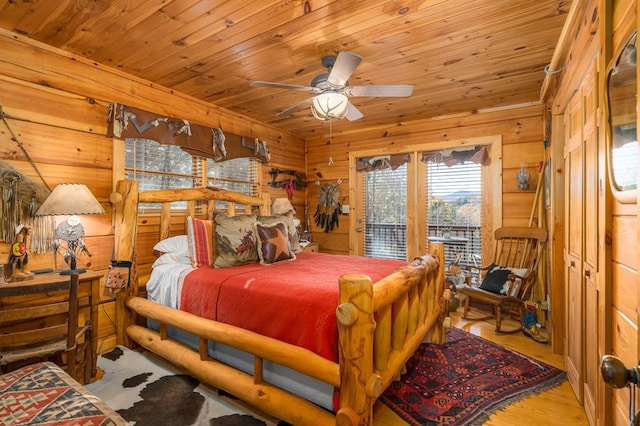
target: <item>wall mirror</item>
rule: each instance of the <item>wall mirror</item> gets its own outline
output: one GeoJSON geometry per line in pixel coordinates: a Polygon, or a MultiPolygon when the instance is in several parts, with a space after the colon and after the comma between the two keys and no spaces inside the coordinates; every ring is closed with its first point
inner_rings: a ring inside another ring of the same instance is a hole
{"type": "Polygon", "coordinates": [[[609,113],[609,122],[608,161],[612,191],[617,200],[624,203],[634,203],[637,198],[637,179],[638,157],[637,126],[637,114],[636,110],[637,96],[637,52],[636,43],[637,33],[634,33],[629,39],[613,62],[608,74],[607,89],[609,113]]]}

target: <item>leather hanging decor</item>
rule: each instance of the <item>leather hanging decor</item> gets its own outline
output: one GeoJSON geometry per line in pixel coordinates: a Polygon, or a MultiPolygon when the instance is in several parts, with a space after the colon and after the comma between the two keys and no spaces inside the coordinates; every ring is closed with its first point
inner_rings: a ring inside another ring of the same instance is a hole
{"type": "Polygon", "coordinates": [[[337,186],[331,183],[327,183],[321,187],[318,196],[318,206],[314,216],[315,224],[323,229],[323,231],[327,233],[337,227],[339,226],[340,202],[340,192],[337,186]]]}

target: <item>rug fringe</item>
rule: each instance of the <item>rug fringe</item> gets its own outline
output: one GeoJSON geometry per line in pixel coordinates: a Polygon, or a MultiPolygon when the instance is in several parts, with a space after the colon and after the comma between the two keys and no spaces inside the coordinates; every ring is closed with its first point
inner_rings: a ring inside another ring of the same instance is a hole
{"type": "Polygon", "coordinates": [[[531,397],[537,396],[558,386],[568,380],[565,371],[561,374],[542,385],[539,388],[525,391],[516,395],[511,396],[487,409],[472,421],[466,424],[469,426],[481,426],[490,420],[488,419],[496,413],[505,409],[509,406],[525,400],[531,397]]]}

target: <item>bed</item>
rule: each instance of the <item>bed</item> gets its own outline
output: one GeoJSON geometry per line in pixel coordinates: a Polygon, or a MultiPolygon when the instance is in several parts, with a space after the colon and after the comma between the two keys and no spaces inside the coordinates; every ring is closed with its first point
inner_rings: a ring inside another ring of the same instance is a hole
{"type": "Polygon", "coordinates": [[[0,425],[42,425],[55,426],[88,425],[111,426],[125,426],[129,423],[87,390],[59,367],[50,362],[41,362],[26,366],[0,376],[0,425]]]}
{"type": "MultiPolygon", "coordinates": [[[[132,261],[129,286],[118,294],[116,305],[118,343],[130,346],[136,343],[174,363],[202,381],[226,391],[268,413],[293,424],[372,424],[373,404],[390,383],[399,377],[406,362],[422,341],[444,342],[446,317],[442,245],[431,243],[428,254],[411,262],[379,261],[368,271],[365,266],[371,259],[313,253],[301,253],[272,261],[286,251],[280,244],[289,227],[279,222],[255,225],[258,259],[241,265],[218,264],[226,255],[227,234],[221,233],[229,220],[237,228],[240,221],[269,217],[269,194],[253,197],[214,188],[197,188],[138,192],[137,181],[120,181],[111,197],[115,221],[115,257],[121,261],[132,261]],[[136,252],[137,243],[150,237],[139,232],[139,226],[149,230],[150,218],[138,217],[139,203],[158,203],[160,212],[155,242],[171,240],[176,223],[184,222],[189,234],[192,264],[159,279],[153,274],[164,268],[156,262],[152,277],[160,285],[177,279],[178,284],[161,297],[146,298],[139,295],[138,259],[147,256],[136,252]],[[186,201],[185,218],[176,220],[176,210],[171,210],[170,202],[186,201]],[[307,381],[323,395],[320,399],[295,386],[307,381]],[[199,287],[211,293],[189,293],[185,287],[199,287]],[[218,241],[193,245],[196,240],[209,241],[212,234],[218,241]],[[309,307],[321,300],[320,314],[309,307]],[[261,291],[274,286],[275,295],[261,291]],[[216,212],[222,200],[224,212],[216,212]],[[214,275],[219,282],[205,281],[214,275]],[[267,274],[277,277],[267,283],[267,274]],[[285,295],[285,300],[277,299],[277,294],[285,295]],[[174,300],[168,304],[159,299],[174,300]]],[[[242,255],[249,246],[242,240],[242,255]]]]}

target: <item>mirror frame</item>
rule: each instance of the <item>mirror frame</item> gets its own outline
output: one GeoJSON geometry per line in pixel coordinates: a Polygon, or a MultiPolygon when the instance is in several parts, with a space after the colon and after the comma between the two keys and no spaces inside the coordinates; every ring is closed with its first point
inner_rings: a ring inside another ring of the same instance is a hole
{"type": "MultiPolygon", "coordinates": [[[[615,175],[613,167],[613,157],[612,153],[614,148],[613,132],[611,120],[610,80],[613,72],[620,62],[621,56],[627,47],[632,43],[637,46],[638,40],[637,41],[638,32],[634,31],[626,38],[626,42],[622,45],[620,51],[615,54],[611,61],[606,73],[605,90],[606,116],[606,164],[610,189],[615,199],[622,204],[633,204],[637,202],[638,196],[638,187],[625,190],[620,189],[616,184],[615,175]]],[[[638,75],[636,66],[636,98],[638,94],[638,75]]],[[[638,118],[636,113],[636,140],[638,135],[637,126],[638,118]]]]}

